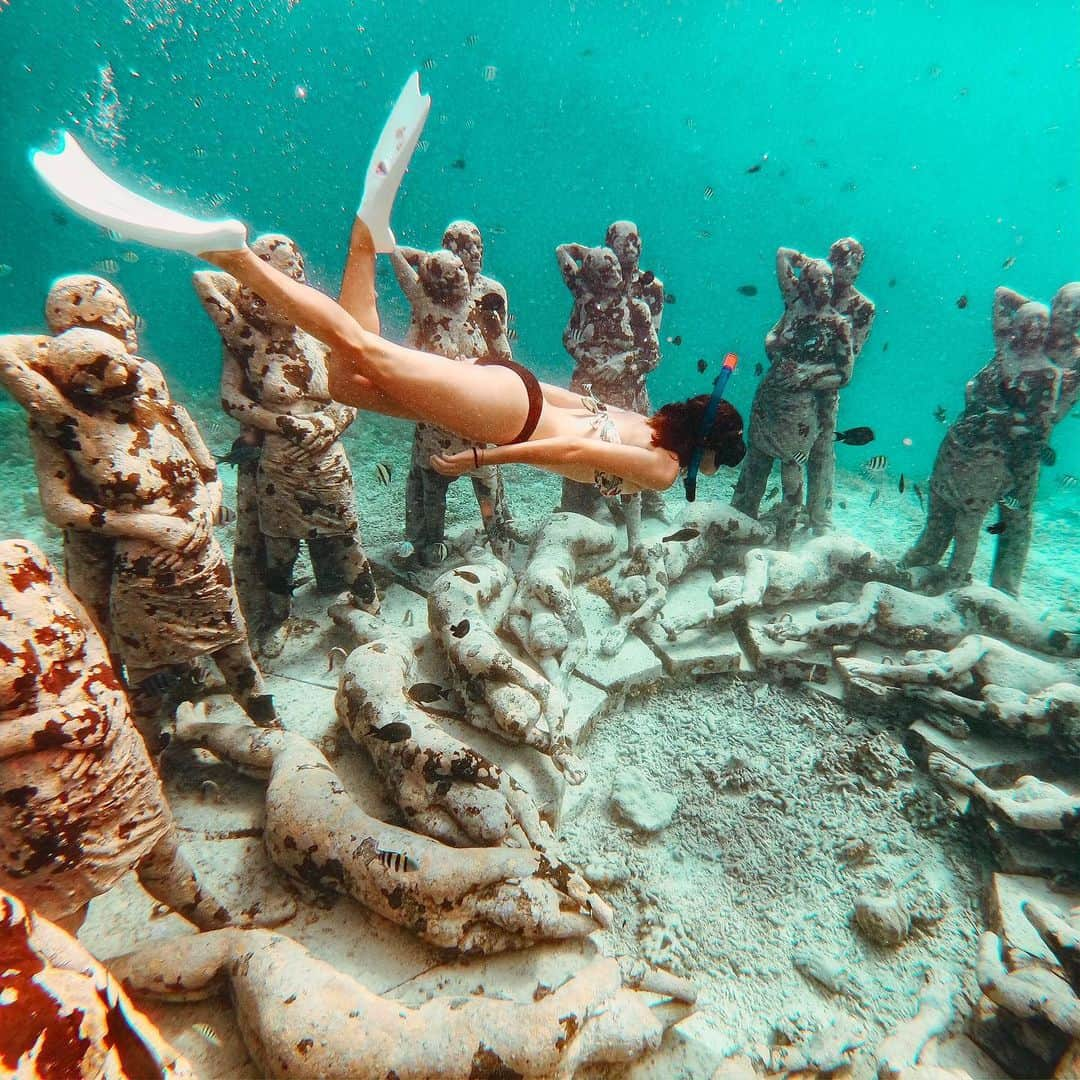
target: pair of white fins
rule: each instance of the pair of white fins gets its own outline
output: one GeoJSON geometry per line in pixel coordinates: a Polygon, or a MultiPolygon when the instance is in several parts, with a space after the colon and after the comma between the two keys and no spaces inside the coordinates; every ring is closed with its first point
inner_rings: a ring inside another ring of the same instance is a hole
{"type": "MultiPolygon", "coordinates": [[[[157,247],[196,255],[210,251],[240,250],[246,244],[247,229],[238,219],[202,221],[156,203],[124,187],[93,163],[70,132],[64,131],[60,152],[34,151],[30,160],[41,179],[64,204],[77,214],[127,239],[157,247]]],[[[432,105],[430,96],[420,94],[419,74],[415,72],[408,79],[384,127],[367,170],[364,192],[357,214],[371,230],[377,252],[388,253],[396,246],[389,222],[394,200],[432,105]]]]}

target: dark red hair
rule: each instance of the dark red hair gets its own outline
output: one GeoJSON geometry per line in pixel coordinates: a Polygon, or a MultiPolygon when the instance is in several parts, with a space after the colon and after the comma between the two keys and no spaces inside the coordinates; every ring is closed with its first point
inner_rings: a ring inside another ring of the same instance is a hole
{"type": "MultiPolygon", "coordinates": [[[[668,449],[676,454],[681,468],[688,468],[691,455],[698,444],[700,430],[710,395],[702,394],[685,401],[665,404],[647,421],[653,430],[652,445],[668,449]]],[[[746,452],[746,446],[743,437],[743,420],[737,409],[727,401],[721,401],[713,427],[706,435],[702,443],[706,453],[714,452],[718,465],[736,466],[741,462],[746,452]]]]}

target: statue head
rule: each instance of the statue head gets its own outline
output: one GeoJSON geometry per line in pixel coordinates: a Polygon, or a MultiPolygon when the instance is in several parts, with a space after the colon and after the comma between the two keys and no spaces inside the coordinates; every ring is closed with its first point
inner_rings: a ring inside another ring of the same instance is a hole
{"type": "Polygon", "coordinates": [[[820,309],[831,304],[834,285],[834,276],[830,263],[821,259],[813,259],[807,261],[799,277],[799,293],[804,302],[816,309],[820,309]]]}
{"type": "Polygon", "coordinates": [[[1056,339],[1075,337],[1080,327],[1080,282],[1071,282],[1061,287],[1053,297],[1050,309],[1050,321],[1051,335],[1056,339]]]}
{"type": "Polygon", "coordinates": [[[117,338],[103,331],[83,328],[72,328],[55,337],[50,344],[47,375],[69,399],[87,405],[125,399],[134,396],[141,388],[141,359],[131,354],[117,338]]]}
{"type": "Polygon", "coordinates": [[[619,261],[614,251],[608,247],[589,248],[583,256],[581,274],[590,292],[597,293],[619,290],[622,288],[624,280],[619,261]]]}
{"type": "MultiPolygon", "coordinates": [[[[282,234],[264,234],[255,239],[249,247],[261,259],[296,281],[306,281],[305,262],[301,251],[292,239],[282,234]]],[[[236,302],[243,315],[247,318],[281,327],[293,326],[291,321],[280,315],[260,297],[245,286],[237,287],[236,302]]]]}
{"type": "Polygon", "coordinates": [[[623,220],[613,222],[608,228],[605,237],[605,245],[614,251],[625,276],[636,270],[642,249],[642,242],[638,228],[634,222],[623,220]]]}
{"type": "Polygon", "coordinates": [[[117,287],[102,277],[82,274],[59,278],[52,286],[45,301],[45,317],[52,333],[61,334],[73,328],[95,329],[110,334],[123,343],[130,354],[137,351],[136,321],[124,296],[117,287]]]}
{"type": "Polygon", "coordinates": [[[424,253],[419,260],[417,268],[418,277],[426,295],[434,302],[449,307],[455,307],[467,300],[470,293],[470,280],[463,261],[455,254],[447,250],[440,250],[434,252],[424,253]]]}
{"type": "Polygon", "coordinates": [[[484,252],[483,240],[479,229],[473,222],[465,220],[453,221],[446,229],[442,239],[442,247],[460,258],[471,281],[481,272],[484,252]]]}
{"type": "Polygon", "coordinates": [[[1013,351],[1022,355],[1030,355],[1044,350],[1050,322],[1050,314],[1046,305],[1033,301],[1027,301],[1017,309],[1009,327],[1008,340],[1013,351]]]}
{"type": "Polygon", "coordinates": [[[839,287],[849,286],[853,284],[861,270],[864,259],[864,250],[861,244],[855,238],[845,237],[833,243],[830,249],[828,260],[832,268],[835,285],[839,287]]]}

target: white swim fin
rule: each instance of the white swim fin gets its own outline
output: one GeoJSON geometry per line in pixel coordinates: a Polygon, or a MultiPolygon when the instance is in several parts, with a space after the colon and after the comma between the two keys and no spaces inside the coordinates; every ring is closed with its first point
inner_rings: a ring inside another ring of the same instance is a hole
{"type": "Polygon", "coordinates": [[[431,97],[420,93],[419,73],[414,72],[407,81],[381,133],[367,171],[364,192],[356,215],[370,228],[377,253],[388,253],[394,250],[396,242],[390,227],[390,217],[396,195],[427,118],[431,104],[431,97]]]}
{"type": "Polygon", "coordinates": [[[239,250],[246,244],[246,227],[238,220],[201,221],[158,204],[129,190],[108,176],[92,162],[72,135],[65,131],[62,135],[62,149],[54,154],[39,150],[32,154],[31,161],[39,176],[58,198],[77,214],[119,234],[123,238],[142,242],[155,247],[186,252],[195,255],[210,251],[239,250]]]}

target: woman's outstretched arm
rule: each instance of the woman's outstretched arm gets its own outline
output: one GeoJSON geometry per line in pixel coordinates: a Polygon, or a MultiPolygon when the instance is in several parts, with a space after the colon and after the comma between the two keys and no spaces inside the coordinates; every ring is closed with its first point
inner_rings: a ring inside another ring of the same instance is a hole
{"type": "Polygon", "coordinates": [[[666,490],[678,477],[678,464],[673,456],[661,451],[573,436],[560,436],[478,450],[475,460],[472,449],[451,455],[434,455],[431,459],[432,467],[445,475],[463,475],[476,467],[478,460],[482,465],[526,464],[559,472],[564,469],[601,471],[620,477],[628,487],[637,489],[666,490]]]}

